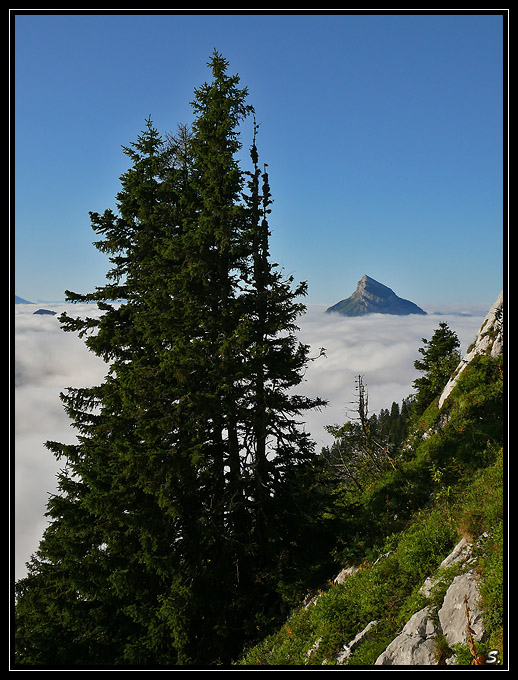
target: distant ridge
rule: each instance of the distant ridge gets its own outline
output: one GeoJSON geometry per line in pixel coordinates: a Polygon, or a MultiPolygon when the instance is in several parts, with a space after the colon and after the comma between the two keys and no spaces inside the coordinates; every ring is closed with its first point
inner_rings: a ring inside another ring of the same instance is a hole
{"type": "Polygon", "coordinates": [[[15,304],[33,304],[33,303],[22,298],[16,295],[15,296],[15,304]]]}
{"type": "Polygon", "coordinates": [[[55,315],[58,313],[52,310],[42,309],[41,308],[36,311],[32,314],[41,315],[55,315]]]}
{"type": "Polygon", "coordinates": [[[349,297],[328,308],[326,313],[336,313],[346,316],[361,316],[372,313],[376,313],[396,315],[406,315],[415,314],[426,315],[426,312],[411,301],[398,297],[393,290],[364,274],[358,283],[356,291],[349,297]]]}

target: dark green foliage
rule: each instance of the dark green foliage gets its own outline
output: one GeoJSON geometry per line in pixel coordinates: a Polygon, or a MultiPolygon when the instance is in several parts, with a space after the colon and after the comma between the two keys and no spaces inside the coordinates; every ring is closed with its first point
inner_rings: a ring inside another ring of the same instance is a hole
{"type": "Polygon", "coordinates": [[[411,416],[411,410],[412,398],[403,399],[401,408],[397,402],[393,402],[390,409],[381,409],[379,413],[371,416],[371,428],[375,430],[378,437],[387,441],[392,450],[397,450],[405,439],[408,431],[409,420],[411,416]]]}
{"type": "Polygon", "coordinates": [[[422,338],[426,346],[418,349],[424,359],[414,361],[414,367],[425,374],[421,378],[415,379],[413,386],[417,391],[415,409],[418,413],[422,413],[434,398],[439,396],[451,375],[460,361],[460,354],[458,350],[460,344],[455,332],[450,329],[446,322],[441,322],[430,340],[422,338]]]}
{"type": "Polygon", "coordinates": [[[89,348],[109,364],[109,372],[101,386],[68,390],[61,397],[79,437],[76,445],[48,442],[47,447],[64,463],[56,493],[47,504],[50,523],[25,579],[17,584],[17,663],[30,666],[165,666],[224,663],[238,654],[244,644],[277,622],[287,598],[293,598],[312,567],[305,539],[318,536],[323,551],[329,551],[316,509],[319,493],[306,500],[318,476],[313,445],[298,423],[307,409],[323,405],[321,400],[297,396],[293,389],[301,382],[309,351],[295,339],[296,320],[305,307],[295,299],[306,292],[305,283],[295,287],[270,261],[268,216],[271,199],[267,172],[259,172],[255,133],[251,149],[252,171],[242,172],[235,157],[241,146],[237,125],[252,111],[237,76],[226,76],[227,62],[215,51],[210,63],[213,81],[195,90],[193,132],[184,127],[165,144],[149,119],[137,142],[123,150],[133,165],[121,178],[117,212],[91,213],[92,226],[99,238],[95,245],[112,261],[106,285],[85,296],[67,291],[69,302],[96,302],[104,314],[99,318],[60,317],[64,330],[80,334],[89,348]]]}

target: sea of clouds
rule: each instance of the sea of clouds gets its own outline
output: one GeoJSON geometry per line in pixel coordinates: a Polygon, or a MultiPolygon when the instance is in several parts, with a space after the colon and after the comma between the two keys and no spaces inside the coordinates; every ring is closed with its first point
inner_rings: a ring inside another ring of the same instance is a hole
{"type": "MultiPolygon", "coordinates": [[[[59,312],[56,316],[33,314],[41,305],[15,304],[14,321],[14,368],[12,381],[14,385],[14,487],[13,492],[14,576],[17,580],[26,574],[25,564],[37,547],[48,521],[44,515],[49,494],[56,491],[56,474],[61,465],[44,446],[44,441],[74,442],[75,434],[58,396],[67,387],[83,387],[99,384],[107,373],[107,365],[87,349],[83,341],[72,333],[66,333],[59,327],[58,314],[65,309],[72,315],[93,316],[100,314],[95,306],[89,305],[44,304],[44,308],[59,312]]],[[[353,413],[356,394],[355,381],[360,374],[368,392],[370,414],[390,407],[393,401],[400,402],[412,392],[412,383],[420,374],[413,365],[425,338],[429,339],[442,320],[457,333],[463,354],[474,339],[487,310],[466,317],[453,314],[399,317],[377,314],[354,318],[325,313],[325,306],[309,306],[306,314],[299,320],[300,340],[311,346],[310,361],[302,383],[296,391],[300,394],[318,396],[329,401],[326,408],[306,414],[305,427],[310,432],[318,450],[332,441],[325,429],[326,425],[345,422],[353,413]],[[320,348],[325,348],[325,354],[319,357],[320,348]]]]}

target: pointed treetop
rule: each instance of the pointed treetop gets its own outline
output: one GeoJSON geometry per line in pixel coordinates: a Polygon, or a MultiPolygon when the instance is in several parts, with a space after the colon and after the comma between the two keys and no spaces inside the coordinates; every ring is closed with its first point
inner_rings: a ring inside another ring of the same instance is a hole
{"type": "Polygon", "coordinates": [[[227,60],[214,48],[211,60],[207,64],[212,70],[214,77],[218,78],[224,75],[229,64],[228,60],[227,60]]]}

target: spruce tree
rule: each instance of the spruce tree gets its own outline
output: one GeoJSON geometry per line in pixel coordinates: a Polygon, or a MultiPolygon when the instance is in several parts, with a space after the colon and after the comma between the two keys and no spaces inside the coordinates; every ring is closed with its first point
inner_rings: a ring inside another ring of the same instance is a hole
{"type": "MultiPolygon", "coordinates": [[[[294,390],[301,381],[309,361],[309,347],[297,341],[297,319],[306,310],[300,299],[307,294],[307,282],[295,284],[292,276],[285,277],[278,265],[270,261],[268,216],[271,211],[272,200],[266,163],[260,171],[256,137],[258,127],[254,125],[254,137],[250,153],[253,169],[248,175],[249,194],[244,197],[249,210],[248,250],[252,253],[242,280],[246,287],[240,298],[243,335],[245,339],[246,354],[244,364],[246,371],[242,403],[243,440],[248,462],[245,472],[249,478],[246,496],[249,500],[251,521],[251,546],[255,577],[254,582],[274,584],[289,581],[288,574],[304,553],[311,563],[307,550],[314,537],[313,531],[318,532],[316,506],[320,497],[314,487],[317,474],[314,445],[303,426],[304,415],[308,410],[325,406],[325,400],[297,395],[294,390]],[[291,552],[285,549],[291,544],[291,552]]],[[[255,598],[262,594],[256,590],[255,598]]]]}
{"type": "Polygon", "coordinates": [[[414,367],[424,374],[413,382],[413,386],[417,391],[414,409],[418,414],[423,412],[433,399],[440,395],[448,380],[460,361],[460,355],[459,351],[460,343],[455,332],[449,328],[447,322],[441,322],[429,340],[422,338],[424,346],[418,349],[423,358],[414,362],[414,367]]]}
{"type": "Polygon", "coordinates": [[[294,394],[309,360],[309,348],[296,340],[296,319],[305,309],[296,299],[306,293],[306,284],[295,285],[269,259],[270,190],[266,171],[259,172],[255,132],[251,152],[253,169],[247,176],[236,159],[241,147],[238,126],[252,111],[237,76],[227,76],[227,61],[215,51],[209,63],[213,80],[195,90],[193,131],[164,142],[149,119],[137,142],[124,150],[133,165],[121,178],[117,212],[91,213],[92,227],[100,238],[95,244],[113,263],[105,285],[86,295],[66,291],[69,302],[95,302],[103,315],[81,319],[64,313],[61,318],[63,330],[83,336],[88,347],[110,366],[102,385],[65,391],[61,400],[78,433],[76,445],[47,442],[47,447],[65,464],[58,477],[58,492],[48,500],[49,525],[25,577],[17,585],[17,662],[27,665],[66,666],[167,666],[229,662],[256,633],[258,626],[281,612],[282,593],[301,554],[308,510],[306,476],[312,472],[314,449],[300,422],[305,412],[324,403],[294,394]]]}
{"type": "Polygon", "coordinates": [[[18,616],[17,647],[20,663],[52,665],[106,665],[186,662],[189,658],[185,651],[188,627],[185,611],[189,599],[188,544],[193,539],[198,514],[196,506],[196,436],[189,437],[189,450],[178,445],[187,435],[176,423],[179,416],[171,406],[181,401],[182,388],[167,359],[175,333],[176,306],[166,290],[179,264],[173,256],[178,235],[173,176],[169,173],[158,134],[150,122],[134,146],[124,149],[134,165],[122,178],[122,191],[117,195],[119,216],[108,210],[102,215],[91,213],[92,226],[103,238],[96,247],[109,254],[114,267],[108,274],[109,283],[87,296],[66,292],[72,302],[97,302],[103,317],[80,319],[64,314],[61,319],[64,330],[87,335],[86,345],[111,365],[103,384],[92,388],[70,389],[61,397],[78,433],[78,443],[72,446],[48,441],[47,446],[65,465],[58,478],[58,493],[49,500],[47,514],[51,521],[30,567],[28,577],[18,584],[18,616]],[[123,298],[122,304],[113,304],[113,298],[123,298]]]}

